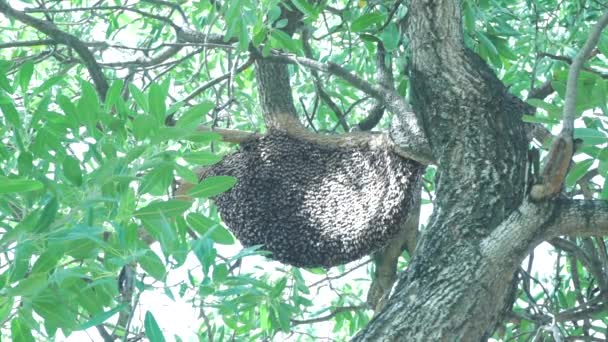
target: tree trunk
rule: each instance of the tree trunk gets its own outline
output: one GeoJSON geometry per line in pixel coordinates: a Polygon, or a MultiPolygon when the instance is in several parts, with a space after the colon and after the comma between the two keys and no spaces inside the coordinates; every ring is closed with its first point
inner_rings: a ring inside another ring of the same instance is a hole
{"type": "Polygon", "coordinates": [[[423,234],[408,269],[401,275],[394,294],[385,308],[356,339],[374,341],[477,341],[489,337],[505,306],[509,304],[514,272],[526,253],[498,264],[483,255],[480,244],[504,219],[520,205],[524,197],[524,177],[527,147],[521,115],[530,111],[529,107],[510,94],[485,63],[476,55],[463,46],[460,2],[448,0],[431,2],[412,0],[407,31],[410,40],[411,62],[412,106],[420,117],[438,167],[435,209],[428,228],[423,234]]]}

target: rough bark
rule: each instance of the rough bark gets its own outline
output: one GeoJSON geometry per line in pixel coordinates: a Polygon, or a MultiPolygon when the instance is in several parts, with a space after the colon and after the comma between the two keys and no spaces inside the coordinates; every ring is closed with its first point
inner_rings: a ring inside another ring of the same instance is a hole
{"type": "Polygon", "coordinates": [[[408,270],[401,275],[395,292],[384,309],[355,340],[377,341],[481,340],[490,334],[507,301],[515,269],[524,257],[523,253],[498,268],[481,254],[480,244],[503,220],[519,206],[524,197],[524,168],[527,148],[521,115],[531,109],[511,95],[483,61],[463,46],[460,2],[450,1],[427,2],[413,0],[410,5],[410,14],[407,31],[410,41],[411,60],[412,104],[422,123],[438,168],[436,207],[428,228],[423,234],[408,270]]]}

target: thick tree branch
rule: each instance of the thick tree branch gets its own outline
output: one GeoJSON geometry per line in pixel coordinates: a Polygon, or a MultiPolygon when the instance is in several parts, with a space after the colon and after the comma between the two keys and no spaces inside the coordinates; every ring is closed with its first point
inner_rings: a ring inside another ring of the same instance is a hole
{"type": "Polygon", "coordinates": [[[481,253],[494,262],[498,264],[506,262],[517,264],[540,242],[550,240],[556,237],[565,235],[572,236],[608,236],[608,201],[586,200],[575,200],[557,199],[552,201],[537,203],[526,201],[508,217],[487,237],[481,243],[481,253]]]}
{"type": "MultiPolygon", "coordinates": [[[[392,65],[390,58],[387,66],[386,60],[386,51],[383,44],[379,42],[377,45],[376,60],[376,67],[377,69],[376,74],[378,83],[386,89],[390,89],[394,91],[394,81],[392,73],[392,65]]],[[[369,115],[357,124],[356,128],[362,131],[372,130],[379,122],[384,114],[385,106],[382,101],[376,100],[374,105],[370,111],[369,115]]],[[[394,8],[398,8],[400,1],[398,1],[394,8]]]]}
{"type": "Polygon", "coordinates": [[[428,165],[434,163],[427,140],[416,117],[409,106],[401,96],[394,91],[385,88],[379,85],[372,85],[358,76],[349,72],[344,68],[332,62],[326,63],[322,63],[310,59],[289,54],[274,54],[264,59],[277,63],[296,64],[340,77],[358,89],[371,96],[383,102],[389,110],[398,116],[406,119],[401,121],[401,130],[407,138],[407,143],[402,144],[401,141],[396,141],[400,149],[412,159],[428,165]]]}
{"type": "Polygon", "coordinates": [[[13,42],[0,43],[0,49],[10,48],[17,47],[27,47],[36,46],[47,45],[56,44],[55,40],[49,39],[45,39],[43,40],[19,41],[13,42]]]}
{"type": "Polygon", "coordinates": [[[109,87],[106,79],[101,68],[97,62],[94,56],[83,42],[75,36],[59,29],[54,23],[38,19],[28,15],[24,12],[18,11],[9,6],[6,0],[0,0],[0,12],[8,17],[13,18],[46,34],[58,43],[67,45],[74,49],[83,61],[92,79],[98,93],[101,99],[105,101],[105,96],[109,87]]]}

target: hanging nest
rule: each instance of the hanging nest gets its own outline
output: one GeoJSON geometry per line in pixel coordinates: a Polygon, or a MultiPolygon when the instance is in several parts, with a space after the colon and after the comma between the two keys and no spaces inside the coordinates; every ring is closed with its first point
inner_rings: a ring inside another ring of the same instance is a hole
{"type": "Polygon", "coordinates": [[[300,267],[328,267],[346,263],[372,253],[385,245],[397,232],[409,213],[412,203],[412,193],[418,187],[423,166],[415,161],[404,159],[387,147],[355,144],[341,146],[306,140],[275,131],[261,138],[242,144],[239,150],[206,172],[205,175],[229,175],[237,178],[237,184],[229,191],[216,197],[215,201],[223,220],[244,246],[263,245],[263,249],[270,251],[273,259],[300,267]]]}

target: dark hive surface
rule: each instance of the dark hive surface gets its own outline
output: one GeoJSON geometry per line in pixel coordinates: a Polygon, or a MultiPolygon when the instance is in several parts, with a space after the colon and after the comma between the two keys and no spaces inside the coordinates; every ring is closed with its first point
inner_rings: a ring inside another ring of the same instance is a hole
{"type": "Polygon", "coordinates": [[[418,186],[422,167],[416,162],[404,159],[392,152],[365,148],[344,148],[330,147],[293,138],[283,133],[274,132],[258,140],[243,144],[240,150],[226,158],[210,170],[206,175],[231,175],[239,180],[233,189],[215,198],[216,204],[225,223],[243,245],[248,246],[261,244],[267,250],[272,252],[272,258],[282,262],[302,267],[333,266],[355,260],[384,246],[399,229],[399,225],[406,217],[410,209],[412,189],[418,186]]]}

